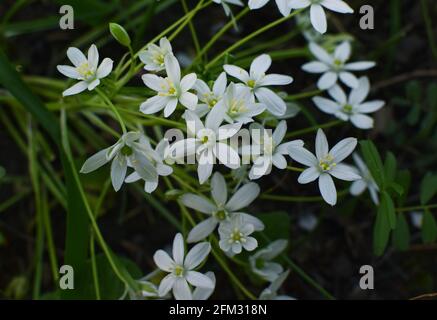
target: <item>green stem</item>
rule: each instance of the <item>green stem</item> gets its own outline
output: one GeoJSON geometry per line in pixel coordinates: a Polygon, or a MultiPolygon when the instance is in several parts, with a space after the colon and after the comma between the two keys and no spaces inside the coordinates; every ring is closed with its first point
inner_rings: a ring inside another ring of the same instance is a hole
{"type": "Polygon", "coordinates": [[[290,171],[298,172],[302,172],[306,169],[291,166],[287,166],[287,168],[286,169],[290,171]]]}
{"type": "Polygon", "coordinates": [[[98,94],[103,100],[111,109],[115,115],[122,129],[123,133],[126,133],[127,131],[126,126],[117,109],[110,100],[100,89],[97,88],[95,89],[98,94]]]}
{"type": "Polygon", "coordinates": [[[432,204],[428,205],[424,205],[416,206],[405,207],[397,208],[396,211],[399,212],[405,212],[410,211],[432,209],[437,208],[437,204],[432,204]]]}
{"type": "MultiPolygon", "coordinates": [[[[200,50],[200,46],[198,37],[192,21],[190,19],[189,23],[188,23],[193,42],[197,54],[199,54],[200,50]]],[[[186,15],[189,11],[189,9],[186,3],[186,0],[182,0],[182,5],[185,13],[186,15]]]]}
{"type": "Polygon", "coordinates": [[[295,137],[298,136],[316,131],[320,128],[320,129],[324,129],[336,126],[344,122],[340,120],[335,120],[324,124],[318,125],[313,126],[299,130],[294,131],[287,134],[286,137],[289,138],[295,137]]]}

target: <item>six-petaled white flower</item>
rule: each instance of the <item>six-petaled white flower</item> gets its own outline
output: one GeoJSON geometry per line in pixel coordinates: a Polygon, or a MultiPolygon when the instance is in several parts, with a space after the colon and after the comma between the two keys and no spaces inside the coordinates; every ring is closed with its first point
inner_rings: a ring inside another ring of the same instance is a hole
{"type": "Polygon", "coordinates": [[[283,239],[279,239],[271,243],[266,247],[257,251],[255,254],[249,257],[249,260],[252,271],[259,276],[264,279],[271,282],[275,280],[283,271],[283,267],[277,262],[273,262],[271,261],[284,251],[289,241],[283,239]]]}
{"type": "Polygon", "coordinates": [[[141,138],[142,138],[142,134],[138,132],[127,132],[112,146],[98,152],[85,161],[80,171],[82,173],[89,173],[99,168],[112,160],[111,169],[111,182],[116,192],[121,188],[126,176],[128,166],[133,167],[135,171],[140,177],[146,181],[155,181],[157,178],[157,172],[150,160],[149,150],[144,148],[141,138]]]}
{"type": "Polygon", "coordinates": [[[212,201],[201,196],[189,193],[183,195],[180,199],[183,204],[188,207],[196,210],[210,216],[210,217],[195,226],[190,232],[187,239],[188,242],[196,242],[202,240],[214,231],[217,225],[229,220],[236,214],[241,215],[246,222],[252,224],[255,230],[260,231],[264,229],[264,224],[257,218],[251,215],[244,213],[238,211],[246,207],[256,199],[260,192],[259,186],[255,183],[247,183],[235,192],[233,196],[228,201],[228,193],[226,183],[224,178],[220,173],[216,172],[211,179],[211,191],[212,201]]]}
{"type": "Polygon", "coordinates": [[[167,117],[174,112],[179,102],[188,109],[194,110],[197,105],[198,99],[196,95],[188,91],[193,87],[196,81],[197,77],[195,73],[188,74],[181,79],[181,72],[179,63],[173,55],[167,54],[164,59],[165,61],[165,68],[168,76],[165,78],[152,74],[146,74],[142,76],[142,78],[146,86],[157,92],[157,95],[143,102],[140,107],[140,111],[146,114],[152,114],[160,111],[164,108],[164,117],[167,117]]]}
{"type": "MultiPolygon", "coordinates": [[[[283,16],[287,16],[290,14],[291,8],[289,4],[289,0],[275,0],[276,3],[280,12],[283,16]]],[[[248,5],[251,10],[259,9],[260,8],[265,6],[269,1],[270,0],[249,0],[248,5]]]]}
{"type": "MultiPolygon", "coordinates": [[[[164,139],[160,141],[154,151],[151,146],[149,140],[142,137],[140,140],[140,145],[148,159],[156,169],[157,174],[154,180],[145,180],[144,189],[146,193],[151,193],[157,188],[158,184],[159,176],[166,176],[171,175],[173,171],[172,167],[164,163],[168,150],[169,144],[168,140],[164,139]]],[[[135,171],[125,178],[125,183],[130,183],[135,182],[143,178],[135,171]]]]}
{"type": "Polygon", "coordinates": [[[233,65],[224,65],[224,70],[230,75],[240,80],[251,90],[258,100],[260,102],[264,104],[269,112],[276,116],[284,115],[286,110],[286,104],[280,96],[265,86],[287,85],[293,82],[293,78],[289,76],[277,74],[266,74],[266,71],[270,68],[272,60],[270,56],[266,54],[262,54],[253,60],[250,67],[250,73],[240,67],[233,65]]]}
{"type": "Polygon", "coordinates": [[[373,128],[374,119],[365,114],[374,112],[380,109],[385,105],[384,101],[378,100],[374,101],[364,102],[370,91],[370,84],[367,77],[360,78],[358,87],[351,90],[349,97],[347,97],[341,86],[336,85],[327,91],[334,100],[334,101],[318,96],[313,98],[313,101],[319,109],[326,113],[331,114],[344,121],[349,121],[356,127],[362,129],[368,129],[373,128]]]}
{"type": "Polygon", "coordinates": [[[161,280],[158,290],[159,296],[164,297],[171,289],[176,300],[193,300],[193,295],[189,284],[195,287],[199,287],[209,289],[214,289],[215,283],[208,276],[194,270],[205,260],[211,250],[211,245],[206,242],[196,244],[185,256],[184,241],[182,236],[179,232],[174,238],[171,258],[167,252],[159,249],[153,256],[154,261],[159,268],[169,274],[161,280]]]}
{"type": "Polygon", "coordinates": [[[211,176],[214,165],[217,159],[224,165],[234,170],[240,166],[240,158],[238,153],[233,147],[225,142],[236,134],[241,129],[241,123],[229,124],[220,126],[224,117],[224,113],[222,109],[214,108],[207,117],[204,125],[195,112],[188,110],[185,113],[185,117],[188,133],[191,137],[175,142],[170,148],[169,156],[176,160],[188,156],[197,155],[198,165],[198,173],[199,183],[202,184],[211,176]]]}
{"type": "Polygon", "coordinates": [[[251,126],[252,145],[243,145],[241,152],[243,158],[251,156],[253,160],[253,164],[249,173],[249,177],[252,181],[270,173],[272,168],[272,165],[279,169],[285,169],[287,166],[287,162],[284,155],[290,154],[290,146],[303,147],[304,144],[302,140],[295,140],[281,144],[285,136],[287,129],[287,125],[285,120],[281,120],[272,135],[258,123],[251,126]]]}
{"type": "Polygon", "coordinates": [[[221,101],[225,92],[227,84],[227,80],[226,73],[222,72],[214,82],[212,89],[212,91],[209,87],[203,80],[197,79],[193,88],[197,93],[198,98],[200,102],[196,107],[195,111],[201,118],[205,115],[215,106],[221,101]]]}
{"type": "Polygon", "coordinates": [[[159,47],[155,44],[149,44],[146,49],[140,52],[139,55],[140,60],[145,64],[144,69],[150,71],[156,72],[161,71],[165,69],[165,58],[168,54],[172,55],[172,48],[170,43],[166,37],[162,37],[159,42],[159,47]]]}
{"type": "Polygon", "coordinates": [[[72,47],[68,48],[67,52],[67,56],[74,66],[60,65],[57,66],[58,71],[69,78],[75,79],[80,81],[63,92],[63,96],[68,96],[80,93],[87,89],[90,91],[96,88],[100,84],[100,80],[108,76],[112,70],[113,66],[113,61],[109,58],[105,58],[99,66],[99,54],[96,46],[93,44],[89,47],[87,58],[78,48],[72,47]]]}
{"type": "Polygon", "coordinates": [[[292,9],[301,9],[305,8],[310,7],[310,16],[311,22],[313,26],[318,32],[322,33],[326,33],[327,29],[327,20],[324,8],[340,13],[353,13],[353,9],[345,2],[340,0],[289,0],[289,7],[292,9]]]}
{"type": "Polygon", "coordinates": [[[302,172],[297,181],[302,184],[306,184],[318,179],[319,188],[322,196],[325,201],[332,206],[336,204],[337,198],[336,188],[333,180],[331,176],[333,176],[340,180],[353,181],[361,179],[354,168],[341,162],[353,152],[357,144],[357,138],[347,138],[340,141],[330,151],[327,139],[323,131],[319,128],[316,138],[316,156],[303,147],[290,146],[290,156],[296,161],[309,167],[302,172]]]}
{"type": "Polygon", "coordinates": [[[258,246],[258,242],[255,238],[250,236],[255,230],[254,226],[250,223],[240,214],[234,214],[230,219],[221,223],[218,230],[220,236],[219,245],[221,249],[231,255],[241,253],[243,248],[248,251],[253,251],[258,246]]]}
{"type": "Polygon", "coordinates": [[[348,86],[352,88],[358,87],[359,83],[357,77],[350,71],[360,71],[369,69],[375,66],[375,62],[367,61],[349,63],[345,63],[349,60],[351,53],[351,44],[347,41],[345,41],[338,46],[337,46],[332,56],[325,49],[313,42],[309,46],[311,53],[320,61],[314,61],[307,63],[302,66],[303,70],[310,73],[321,73],[323,74],[318,81],[317,85],[320,90],[325,90],[330,88],[336,84],[339,79],[348,86]]]}
{"type": "Polygon", "coordinates": [[[368,168],[360,156],[356,152],[352,156],[357,167],[360,175],[362,179],[353,182],[350,187],[350,193],[355,196],[362,194],[367,187],[371,196],[373,202],[377,205],[379,204],[379,198],[378,196],[379,188],[375,182],[368,168]]]}

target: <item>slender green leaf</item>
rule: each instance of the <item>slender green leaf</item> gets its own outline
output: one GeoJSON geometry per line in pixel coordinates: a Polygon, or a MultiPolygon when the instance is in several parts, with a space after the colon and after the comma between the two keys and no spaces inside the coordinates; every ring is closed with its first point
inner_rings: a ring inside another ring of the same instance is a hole
{"type": "Polygon", "coordinates": [[[361,149],[366,163],[370,171],[372,176],[375,180],[380,189],[384,189],[385,185],[384,168],[379,152],[371,140],[366,140],[364,141],[360,141],[361,149]]]}
{"type": "Polygon", "coordinates": [[[397,219],[396,227],[393,232],[392,237],[393,244],[398,250],[403,251],[408,249],[409,248],[410,240],[410,233],[409,229],[408,224],[403,213],[399,213],[397,219]]]}
{"type": "Polygon", "coordinates": [[[420,190],[420,200],[422,204],[426,204],[427,203],[436,195],[437,191],[437,175],[432,175],[431,173],[427,173],[429,174],[426,174],[421,183],[420,190]]]}
{"type": "Polygon", "coordinates": [[[422,238],[424,243],[431,243],[437,240],[437,224],[435,219],[431,213],[430,214],[429,210],[425,210],[422,222],[422,238]]]}

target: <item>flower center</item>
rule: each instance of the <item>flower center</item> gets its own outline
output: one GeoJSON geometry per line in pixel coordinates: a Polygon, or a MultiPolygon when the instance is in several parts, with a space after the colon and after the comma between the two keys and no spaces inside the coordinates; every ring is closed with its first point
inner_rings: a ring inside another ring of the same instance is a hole
{"type": "Polygon", "coordinates": [[[160,53],[157,53],[154,57],[154,63],[160,66],[163,66],[164,64],[164,54],[160,53]]]}
{"type": "Polygon", "coordinates": [[[202,129],[198,131],[197,137],[203,145],[212,145],[214,144],[216,140],[216,136],[213,130],[204,128],[206,129],[202,129]]]}
{"type": "Polygon", "coordinates": [[[133,151],[132,148],[126,145],[122,147],[120,151],[122,155],[127,156],[128,156],[132,155],[133,151]]]}
{"type": "Polygon", "coordinates": [[[347,104],[343,106],[342,111],[345,113],[350,115],[351,113],[352,115],[353,107],[353,106],[349,104],[347,104]]]}
{"type": "Polygon", "coordinates": [[[174,269],[174,274],[179,277],[182,277],[183,276],[185,271],[183,267],[179,265],[176,265],[174,269]]]}
{"type": "Polygon", "coordinates": [[[237,228],[235,228],[231,234],[230,237],[229,241],[232,243],[237,242],[245,242],[244,234],[240,232],[241,231],[237,228]]]}
{"type": "Polygon", "coordinates": [[[234,98],[231,102],[231,104],[229,110],[231,114],[235,114],[242,113],[246,112],[248,109],[245,104],[243,100],[235,99],[234,98]]]}
{"type": "Polygon", "coordinates": [[[320,158],[319,165],[321,170],[325,172],[329,171],[334,168],[337,164],[334,161],[334,157],[333,159],[332,155],[329,154],[327,155],[321,159],[320,158]]]}
{"type": "Polygon", "coordinates": [[[255,87],[256,83],[256,81],[252,79],[251,79],[247,81],[247,85],[251,88],[253,89],[255,87]]]}
{"type": "Polygon", "coordinates": [[[168,78],[164,79],[166,80],[167,85],[164,84],[161,86],[163,91],[158,94],[161,96],[176,96],[177,94],[177,90],[174,85],[172,81],[168,78]]]}
{"type": "Polygon", "coordinates": [[[343,65],[343,62],[341,60],[337,59],[336,58],[333,62],[333,66],[334,70],[338,70],[342,69],[343,65]]]}
{"type": "Polygon", "coordinates": [[[88,79],[92,77],[93,75],[93,71],[92,71],[90,66],[88,62],[84,62],[78,67],[76,69],[81,76],[85,79],[88,79]]]}
{"type": "Polygon", "coordinates": [[[222,221],[226,219],[227,219],[228,215],[228,214],[225,210],[222,210],[215,212],[214,215],[218,220],[222,221]]]}

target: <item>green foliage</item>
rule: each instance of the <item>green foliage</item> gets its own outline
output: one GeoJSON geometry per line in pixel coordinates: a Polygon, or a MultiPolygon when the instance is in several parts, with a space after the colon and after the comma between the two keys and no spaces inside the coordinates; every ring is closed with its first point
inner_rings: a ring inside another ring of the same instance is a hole
{"type": "Polygon", "coordinates": [[[400,212],[397,216],[396,228],[394,230],[392,234],[392,241],[395,248],[401,251],[407,250],[409,248],[410,240],[410,232],[409,227],[404,214],[400,212]]]}
{"type": "Polygon", "coordinates": [[[428,210],[425,210],[423,217],[422,224],[422,238],[424,243],[431,243],[437,240],[437,224],[435,219],[432,215],[428,210]]]}
{"type": "Polygon", "coordinates": [[[422,180],[420,187],[420,201],[422,205],[426,204],[436,195],[437,191],[437,175],[434,175],[428,172],[422,180]]]}

